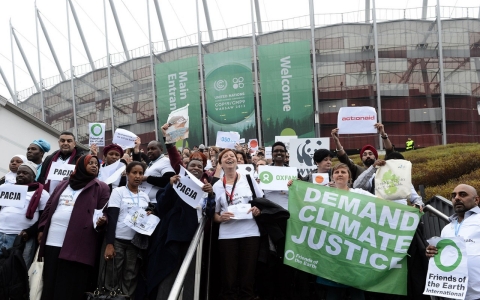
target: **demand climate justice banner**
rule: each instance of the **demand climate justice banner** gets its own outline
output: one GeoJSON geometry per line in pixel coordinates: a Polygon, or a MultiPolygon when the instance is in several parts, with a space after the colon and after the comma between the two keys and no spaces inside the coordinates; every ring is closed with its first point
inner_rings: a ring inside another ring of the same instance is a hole
{"type": "Polygon", "coordinates": [[[314,112],[312,90],[312,74],[310,56],[310,41],[300,41],[297,42],[267,45],[258,45],[258,51],[262,99],[262,116],[265,145],[273,145],[276,136],[297,136],[300,138],[314,137],[314,112]]]}
{"type": "Polygon", "coordinates": [[[241,137],[249,139],[256,138],[255,112],[254,97],[252,86],[252,70],[251,47],[237,50],[204,55],[206,98],[207,102],[208,130],[209,144],[214,146],[216,139],[216,131],[234,131],[239,133],[241,137]]]}
{"type": "Polygon", "coordinates": [[[285,248],[284,263],[293,267],[330,280],[367,291],[403,295],[407,295],[407,267],[406,254],[422,214],[416,208],[381,199],[295,180],[289,190],[288,210],[291,216],[288,222],[285,248]]]}
{"type": "MultiPolygon", "coordinates": [[[[200,102],[199,82],[198,73],[198,61],[196,56],[164,63],[156,64],[156,79],[157,105],[159,121],[159,126],[165,124],[170,113],[171,112],[187,105],[188,103],[189,117],[189,136],[186,140],[188,146],[192,147],[203,143],[202,122],[202,116],[200,102]]],[[[176,146],[182,147],[183,143],[176,146]]]]}

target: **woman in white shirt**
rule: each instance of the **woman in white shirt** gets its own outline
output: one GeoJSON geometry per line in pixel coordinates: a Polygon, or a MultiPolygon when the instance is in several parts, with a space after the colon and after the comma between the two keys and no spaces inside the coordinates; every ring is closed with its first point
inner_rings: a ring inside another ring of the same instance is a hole
{"type": "Polygon", "coordinates": [[[106,237],[106,246],[103,252],[106,261],[113,260],[113,263],[107,263],[105,274],[102,267],[100,269],[100,279],[105,276],[103,282],[108,290],[115,290],[120,289],[123,295],[133,296],[136,288],[137,280],[140,264],[137,259],[140,250],[131,242],[135,235],[136,231],[127,226],[123,221],[128,214],[129,209],[141,208],[143,210],[147,209],[149,205],[149,196],[138,189],[142,181],[146,167],[144,163],[133,161],[126,167],[127,185],[113,189],[108,205],[108,225],[106,237]],[[116,276],[115,282],[111,276],[116,276]],[[110,286],[113,284],[117,284],[117,286],[110,286]]]}
{"type": "MultiPolygon", "coordinates": [[[[260,232],[255,220],[253,218],[247,219],[235,219],[234,213],[230,212],[233,208],[243,204],[248,204],[252,199],[252,193],[246,177],[236,172],[237,164],[237,159],[235,151],[230,149],[226,149],[219,154],[219,163],[222,167],[224,172],[223,178],[216,182],[213,187],[215,195],[216,205],[214,220],[220,224],[219,237],[219,243],[222,286],[221,299],[253,299],[254,293],[255,272],[260,240],[260,232]]],[[[253,207],[248,210],[248,214],[252,214],[255,217],[260,214],[260,209],[253,207]]]]}

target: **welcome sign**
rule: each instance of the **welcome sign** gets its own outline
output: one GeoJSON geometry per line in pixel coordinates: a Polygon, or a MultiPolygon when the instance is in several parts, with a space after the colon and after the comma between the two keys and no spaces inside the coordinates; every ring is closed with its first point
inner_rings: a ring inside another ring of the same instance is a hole
{"type": "Polygon", "coordinates": [[[418,209],[397,203],[333,188],[317,185],[295,180],[289,189],[288,209],[291,216],[288,221],[284,259],[285,264],[312,274],[343,284],[367,291],[403,295],[407,294],[407,268],[406,255],[421,216],[418,209]]]}

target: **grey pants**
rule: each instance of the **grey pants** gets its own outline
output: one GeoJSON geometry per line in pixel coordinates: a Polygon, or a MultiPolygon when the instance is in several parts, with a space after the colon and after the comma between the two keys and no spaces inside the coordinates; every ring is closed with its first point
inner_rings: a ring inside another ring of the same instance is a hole
{"type": "MultiPolygon", "coordinates": [[[[98,282],[99,286],[104,286],[109,290],[116,290],[118,287],[122,292],[122,294],[130,296],[132,300],[134,299],[135,290],[137,285],[137,276],[139,272],[140,262],[137,257],[140,250],[129,241],[115,239],[114,243],[115,257],[113,260],[106,261],[101,258],[100,271],[98,282]],[[106,269],[104,272],[104,265],[106,262],[106,269]]],[[[104,257],[104,253],[106,246],[105,240],[102,249],[102,253],[101,257],[104,257]]]]}

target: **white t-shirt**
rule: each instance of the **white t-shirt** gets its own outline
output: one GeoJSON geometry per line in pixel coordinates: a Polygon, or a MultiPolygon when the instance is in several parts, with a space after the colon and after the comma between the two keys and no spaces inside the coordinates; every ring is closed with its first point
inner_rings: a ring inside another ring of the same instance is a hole
{"type": "Polygon", "coordinates": [[[148,195],[140,190],[137,194],[131,193],[126,186],[124,186],[113,189],[109,200],[108,207],[116,207],[120,208],[115,237],[119,239],[128,240],[132,240],[136,232],[125,224],[124,220],[129,208],[135,207],[139,207],[145,209],[148,207],[149,199],[148,195]]]}
{"type": "Polygon", "coordinates": [[[41,196],[39,203],[35,212],[32,219],[26,218],[26,214],[31,198],[36,191],[27,192],[25,204],[23,208],[4,206],[0,211],[0,232],[7,234],[19,234],[22,230],[27,229],[37,222],[39,217],[39,210],[44,210],[46,204],[48,200],[50,195],[47,191],[43,190],[41,196]]]}
{"type": "MultiPolygon", "coordinates": [[[[46,184],[50,181],[50,185],[48,193],[49,191],[50,195],[55,189],[61,181],[54,180],[48,180],[46,178],[45,184],[46,184]]],[[[70,159],[70,156],[64,160],[59,156],[57,160],[57,162],[63,162],[63,164],[67,164],[70,159]]],[[[47,172],[46,177],[48,177],[48,173],[47,172]]],[[[53,163],[53,162],[54,161],[50,162],[53,163]]]]}
{"type": "MultiPolygon", "coordinates": [[[[465,298],[467,300],[480,299],[480,224],[480,208],[476,207],[465,213],[466,215],[471,212],[474,213],[462,221],[457,234],[464,239],[466,243],[468,274],[468,281],[467,294],[465,298]]],[[[444,227],[441,233],[441,237],[455,237],[455,225],[458,220],[455,220],[444,227]]]]}
{"type": "Polygon", "coordinates": [[[47,238],[46,245],[58,247],[62,247],[65,237],[68,226],[75,203],[79,195],[83,190],[83,188],[75,191],[69,185],[60,196],[57,208],[53,214],[47,238]]]}
{"type": "Polygon", "coordinates": [[[283,208],[287,210],[288,210],[288,196],[289,198],[288,190],[284,191],[272,190],[264,190],[264,192],[265,198],[279,205],[283,208]]]}
{"type": "MultiPolygon", "coordinates": [[[[145,176],[147,176],[162,177],[165,173],[170,172],[176,173],[175,172],[170,163],[170,161],[168,157],[163,157],[161,158],[160,158],[151,165],[153,166],[148,167],[146,171],[145,172],[145,176]]],[[[148,194],[151,203],[156,203],[156,195],[160,188],[156,186],[153,186],[151,190],[150,190],[148,194]]]]}
{"type": "MultiPolygon", "coordinates": [[[[233,203],[227,202],[226,194],[223,185],[223,177],[214,184],[213,189],[216,196],[216,207],[215,211],[218,213],[227,212],[229,205],[246,204],[252,200],[252,192],[245,176],[240,174],[234,190],[233,203]]],[[[253,219],[242,219],[240,220],[231,220],[220,224],[219,235],[219,239],[232,239],[239,238],[261,236],[256,221],[253,219]]],[[[233,185],[227,184],[226,188],[229,193],[232,191],[233,185]]]]}
{"type": "Polygon", "coordinates": [[[377,197],[376,196],[369,192],[365,190],[358,188],[350,188],[349,191],[352,192],[360,194],[369,196],[373,197],[377,197]]]}

